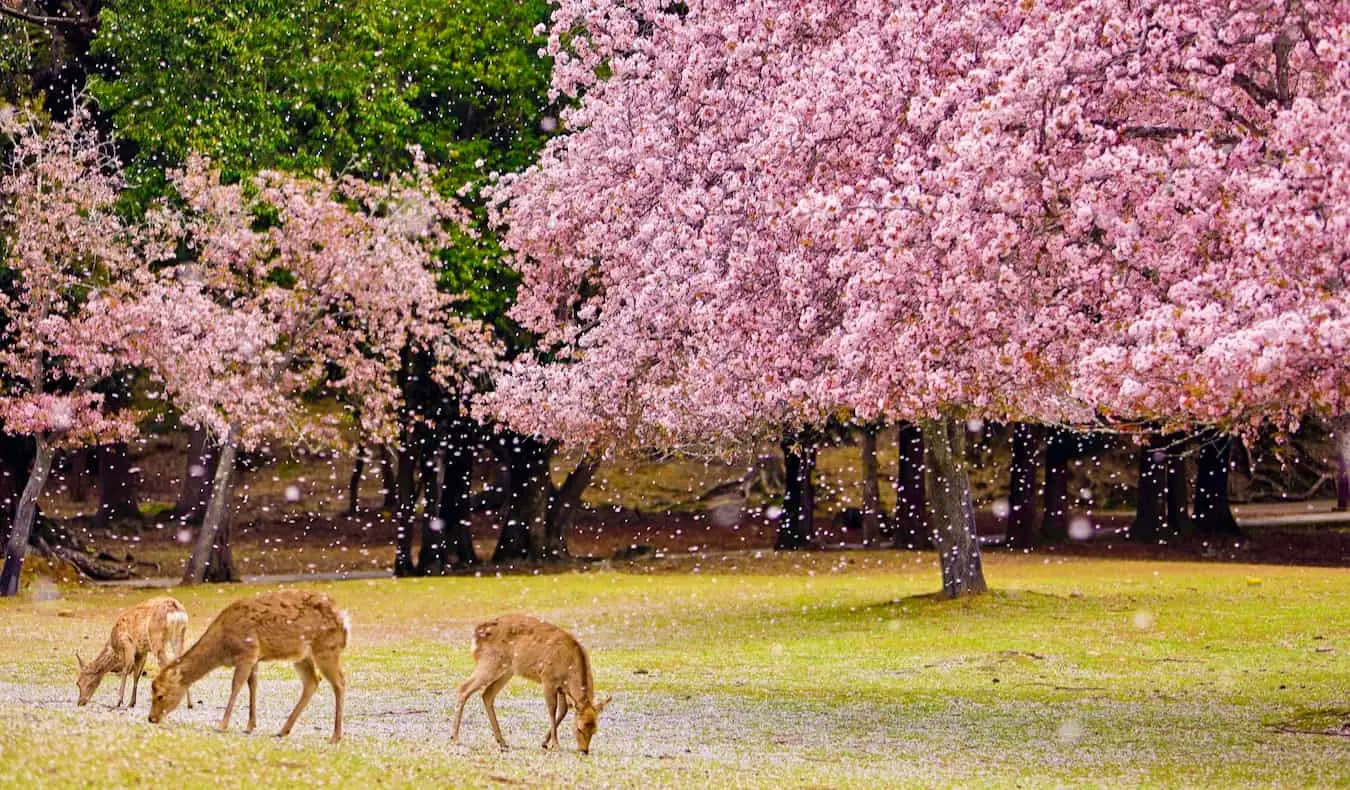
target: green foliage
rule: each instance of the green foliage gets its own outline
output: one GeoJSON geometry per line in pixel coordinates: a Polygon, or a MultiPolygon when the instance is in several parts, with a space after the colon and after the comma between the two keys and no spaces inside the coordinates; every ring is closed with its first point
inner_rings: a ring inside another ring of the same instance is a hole
{"type": "Polygon", "coordinates": [[[184,0],[114,0],[105,8],[94,52],[114,60],[117,78],[91,80],[91,91],[116,121],[119,135],[135,144],[137,162],[163,167],[179,162],[189,151],[205,152],[229,168],[349,171],[370,177],[408,165],[407,145],[420,144],[433,162],[446,166],[459,184],[486,169],[515,169],[526,164],[543,136],[538,123],[547,111],[547,64],[535,54],[541,42],[531,29],[547,17],[548,5],[540,0],[481,0],[474,2],[363,0],[229,0],[208,4],[184,0]]]}
{"type": "MultiPolygon", "coordinates": [[[[532,31],[550,12],[546,0],[233,0],[207,4],[186,0],[113,0],[105,7],[94,53],[115,63],[116,79],[92,78],[90,89],[132,150],[132,162],[141,195],[147,197],[164,191],[164,173],[191,152],[207,154],[228,171],[247,172],[263,169],[346,172],[374,178],[410,165],[409,145],[421,146],[430,162],[442,168],[442,188],[448,193],[482,182],[492,171],[507,172],[526,167],[545,138],[540,121],[552,113],[547,96],[549,63],[537,55],[543,40],[532,31]]],[[[469,196],[478,238],[463,235],[441,255],[443,288],[466,295],[460,308],[466,315],[493,323],[509,342],[517,330],[504,316],[515,292],[516,278],[481,209],[469,196]]]]}

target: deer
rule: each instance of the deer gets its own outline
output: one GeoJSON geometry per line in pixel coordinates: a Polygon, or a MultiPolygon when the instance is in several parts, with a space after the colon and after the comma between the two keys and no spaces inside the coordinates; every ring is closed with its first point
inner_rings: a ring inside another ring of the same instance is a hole
{"type": "Polygon", "coordinates": [[[249,690],[249,716],[246,734],[256,729],[257,664],[262,661],[291,661],[302,681],[301,695],[277,737],[287,737],[318,687],[320,673],[330,684],[334,692],[335,708],[332,744],[341,741],[346,682],[339,658],[350,637],[350,618],[326,594],[297,590],[280,590],[232,602],[217,615],[194,645],[158,673],[152,684],[153,695],[149,721],[157,725],[178,706],[188,687],[213,670],[223,666],[233,667],[233,686],[218,729],[226,733],[238,695],[246,682],[249,690]]]}
{"type": "MultiPolygon", "coordinates": [[[[117,708],[122,708],[128,675],[133,678],[130,708],[136,707],[139,680],[148,655],[153,652],[161,669],[169,664],[169,650],[176,657],[182,654],[189,617],[180,602],[171,597],[162,596],[149,599],[120,612],[114,623],[107,643],[92,660],[85,662],[77,651],[75,655],[79,672],[77,680],[78,695],[77,706],[87,705],[107,673],[114,672],[121,676],[117,708]]],[[[189,693],[187,706],[193,707],[189,693]]]]}
{"type": "Polygon", "coordinates": [[[519,675],[542,685],[551,724],[542,744],[544,751],[559,746],[558,729],[570,706],[576,709],[575,732],[579,753],[587,755],[602,712],[611,698],[595,702],[593,677],[587,652],[570,633],[556,626],[526,615],[505,615],[476,626],[470,646],[475,668],[471,676],[458,686],[458,703],[450,739],[457,744],[465,704],[472,695],[481,691],[484,706],[496,740],[502,751],[508,748],[499,726],[494,707],[494,698],[514,675],[519,675]]]}

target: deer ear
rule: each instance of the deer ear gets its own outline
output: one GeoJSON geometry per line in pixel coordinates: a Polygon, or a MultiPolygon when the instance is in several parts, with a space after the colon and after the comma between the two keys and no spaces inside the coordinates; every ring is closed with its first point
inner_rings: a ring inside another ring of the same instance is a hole
{"type": "Polygon", "coordinates": [[[596,703],[594,707],[597,715],[599,715],[612,700],[612,695],[607,695],[604,699],[596,703]]]}
{"type": "Polygon", "coordinates": [[[77,664],[79,669],[83,671],[85,665],[83,661],[77,652],[75,652],[75,656],[77,660],[77,664]]]}

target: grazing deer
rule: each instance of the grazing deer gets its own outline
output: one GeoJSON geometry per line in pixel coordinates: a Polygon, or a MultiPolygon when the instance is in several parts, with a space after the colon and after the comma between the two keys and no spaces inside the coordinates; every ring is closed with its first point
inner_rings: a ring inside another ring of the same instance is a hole
{"type": "MultiPolygon", "coordinates": [[[[94,659],[86,662],[76,653],[79,675],[77,681],[79,706],[84,706],[89,702],[107,673],[114,672],[122,676],[117,707],[122,707],[128,675],[133,677],[130,707],[135,708],[139,681],[147,656],[153,652],[161,669],[169,664],[167,652],[170,647],[175,657],[182,654],[188,618],[183,606],[172,597],[155,597],[122,611],[114,623],[108,642],[94,659]]],[[[188,705],[192,706],[189,694],[188,705]]]]}
{"type": "Polygon", "coordinates": [[[256,728],[256,668],[259,661],[282,660],[293,662],[303,684],[301,696],[278,735],[287,736],[318,687],[318,673],[331,684],[336,702],[332,742],[341,741],[345,681],[339,657],[349,641],[350,623],[347,613],[338,610],[328,595],[298,590],[282,590],[235,601],[222,610],[195,644],[160,672],[152,683],[153,695],[149,722],[158,723],[178,705],[188,687],[218,666],[234,667],[232,690],[218,729],[226,732],[238,694],[247,681],[249,692],[249,718],[246,733],[256,728]]]}
{"type": "Polygon", "coordinates": [[[507,748],[495,714],[494,698],[514,674],[542,684],[549,715],[550,727],[541,747],[545,749],[559,746],[557,730],[571,706],[576,708],[575,733],[580,754],[588,754],[590,743],[597,729],[598,718],[610,699],[594,702],[594,681],[587,652],[570,633],[553,625],[525,615],[506,615],[476,626],[472,642],[472,654],[477,666],[471,676],[458,686],[458,700],[451,740],[457,742],[463,711],[469,697],[481,690],[485,709],[495,737],[502,750],[507,748]]]}

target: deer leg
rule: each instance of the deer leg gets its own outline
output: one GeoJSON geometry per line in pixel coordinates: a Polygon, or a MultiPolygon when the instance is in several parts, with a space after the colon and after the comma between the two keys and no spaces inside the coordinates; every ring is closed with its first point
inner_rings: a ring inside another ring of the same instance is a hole
{"type": "Polygon", "coordinates": [[[119,698],[115,708],[121,708],[123,704],[126,684],[128,675],[125,672],[121,674],[121,680],[119,688],[119,698]]]}
{"type": "Polygon", "coordinates": [[[293,664],[302,681],[302,694],[277,737],[283,737],[289,735],[297,719],[309,702],[317,687],[318,681],[315,665],[312,658],[306,658],[293,664]]]}
{"type": "Polygon", "coordinates": [[[136,705],[138,685],[148,654],[142,653],[137,656],[132,670],[133,674],[133,688],[129,707],[134,709],[136,705]]]}
{"type": "Polygon", "coordinates": [[[543,750],[548,750],[552,744],[554,734],[557,727],[553,723],[556,719],[557,698],[553,688],[545,687],[545,697],[550,727],[542,744],[543,750]]]}
{"type": "Polygon", "coordinates": [[[335,707],[334,730],[330,742],[337,743],[342,739],[342,726],[345,695],[345,676],[341,668],[339,655],[335,653],[315,657],[315,663],[319,671],[330,684],[333,690],[335,707]]]}
{"type": "Polygon", "coordinates": [[[232,683],[232,689],[218,729],[223,732],[228,730],[229,722],[238,696],[256,665],[256,661],[250,658],[243,658],[235,665],[232,683]]]}
{"type": "Polygon", "coordinates": [[[569,709],[567,699],[561,689],[557,689],[556,695],[558,710],[557,716],[553,719],[551,735],[552,745],[560,748],[557,731],[558,727],[566,717],[569,709]]]}
{"type": "Polygon", "coordinates": [[[466,702],[473,694],[486,687],[495,679],[497,670],[484,664],[476,667],[474,673],[458,686],[458,704],[451,734],[451,742],[458,742],[459,731],[466,702]]]}
{"type": "Polygon", "coordinates": [[[252,733],[256,727],[256,699],[257,677],[257,664],[255,664],[249,674],[247,681],[249,696],[249,718],[245,733],[252,733]]]}
{"type": "Polygon", "coordinates": [[[508,746],[502,734],[497,720],[494,703],[495,696],[504,687],[511,677],[509,672],[491,683],[483,692],[483,700],[486,712],[494,734],[500,748],[505,751],[508,746]]]}

